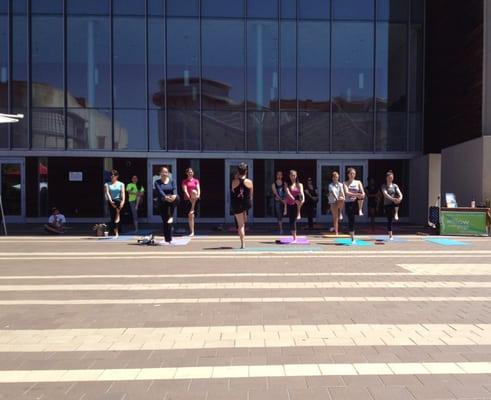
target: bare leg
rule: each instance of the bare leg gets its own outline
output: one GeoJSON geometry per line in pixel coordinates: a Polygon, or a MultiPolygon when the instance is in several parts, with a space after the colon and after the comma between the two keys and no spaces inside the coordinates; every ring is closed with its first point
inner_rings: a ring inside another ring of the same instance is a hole
{"type": "Polygon", "coordinates": [[[358,202],[358,206],[359,210],[358,214],[359,216],[363,216],[364,215],[363,212],[363,207],[364,201],[363,199],[359,199],[358,202]]]}
{"type": "Polygon", "coordinates": [[[241,245],[241,249],[245,249],[245,229],[246,217],[245,212],[239,214],[235,214],[235,216],[238,226],[238,231],[240,239],[241,245]]]}
{"type": "Polygon", "coordinates": [[[336,204],[332,204],[332,208],[333,224],[334,231],[336,236],[338,236],[339,232],[339,215],[340,213],[339,208],[336,204]]]}
{"type": "Polygon", "coordinates": [[[399,221],[399,216],[398,214],[399,210],[399,206],[396,206],[395,209],[394,219],[395,221],[399,221]]]}
{"type": "Polygon", "coordinates": [[[115,212],[115,221],[114,221],[117,225],[120,221],[120,208],[118,207],[116,207],[115,212]]]}
{"type": "Polygon", "coordinates": [[[194,214],[190,213],[188,215],[188,222],[190,233],[189,237],[190,236],[194,236],[194,224],[195,218],[194,214]]]}
{"type": "Polygon", "coordinates": [[[297,209],[297,215],[296,219],[299,220],[301,219],[301,213],[302,203],[300,201],[296,201],[297,209]]]}

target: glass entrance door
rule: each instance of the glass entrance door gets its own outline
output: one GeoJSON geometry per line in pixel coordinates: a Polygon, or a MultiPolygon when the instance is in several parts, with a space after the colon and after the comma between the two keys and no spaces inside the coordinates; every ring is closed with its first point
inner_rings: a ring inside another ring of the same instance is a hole
{"type": "MultiPolygon", "coordinates": [[[[248,166],[248,177],[253,180],[253,160],[249,159],[247,160],[226,160],[225,165],[225,218],[226,222],[233,222],[235,218],[231,214],[230,206],[231,192],[231,183],[237,171],[237,167],[240,163],[245,162],[248,166]]],[[[253,210],[251,207],[248,217],[248,221],[252,223],[253,217],[253,210]]]]}
{"type": "Polygon", "coordinates": [[[7,221],[18,222],[23,220],[25,216],[25,186],[24,161],[19,159],[0,159],[0,179],[1,197],[6,220],[7,221]]]}
{"type": "MultiPolygon", "coordinates": [[[[335,171],[339,173],[341,182],[344,182],[347,178],[347,172],[349,168],[355,168],[357,173],[356,178],[362,182],[365,187],[367,184],[368,162],[364,160],[360,161],[350,160],[320,160],[317,167],[318,169],[317,177],[318,177],[317,187],[320,188],[319,192],[321,196],[320,203],[320,207],[318,207],[317,214],[318,219],[324,221],[328,221],[332,220],[328,198],[328,189],[332,179],[332,173],[335,171]]],[[[366,209],[366,200],[364,206],[366,209]]]]}
{"type": "Polygon", "coordinates": [[[171,175],[171,178],[175,180],[176,186],[179,192],[180,183],[176,181],[177,177],[176,168],[176,159],[148,159],[148,168],[147,177],[148,175],[147,192],[148,218],[149,222],[161,222],[159,211],[157,207],[156,196],[154,192],[154,184],[160,177],[160,171],[163,166],[167,166],[171,175]]]}

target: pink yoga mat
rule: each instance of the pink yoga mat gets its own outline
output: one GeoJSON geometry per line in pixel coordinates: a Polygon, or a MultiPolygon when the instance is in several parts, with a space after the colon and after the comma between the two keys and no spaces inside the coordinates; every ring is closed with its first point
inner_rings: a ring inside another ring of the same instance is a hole
{"type": "Polygon", "coordinates": [[[291,244],[295,244],[306,245],[310,244],[309,240],[305,237],[297,237],[297,239],[295,243],[293,243],[293,238],[291,237],[285,237],[287,238],[282,238],[276,241],[276,243],[281,244],[286,244],[284,245],[291,244]]]}

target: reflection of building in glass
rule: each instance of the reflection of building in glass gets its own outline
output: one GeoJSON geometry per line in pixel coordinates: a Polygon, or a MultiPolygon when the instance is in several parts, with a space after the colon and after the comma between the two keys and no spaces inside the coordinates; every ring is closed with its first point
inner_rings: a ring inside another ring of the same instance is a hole
{"type": "MultiPolygon", "coordinates": [[[[110,112],[80,107],[84,102],[67,93],[66,125],[67,135],[67,147],[74,149],[112,149],[112,120],[110,112]]],[[[65,120],[64,109],[55,107],[56,104],[64,104],[63,91],[43,83],[32,82],[32,104],[43,104],[42,108],[32,108],[32,148],[65,148],[65,120]]],[[[126,129],[122,127],[115,120],[114,129],[114,135],[120,146],[126,146],[128,139],[126,129]]],[[[27,85],[25,81],[12,81],[12,88],[17,98],[25,97],[27,102],[27,85]]]]}

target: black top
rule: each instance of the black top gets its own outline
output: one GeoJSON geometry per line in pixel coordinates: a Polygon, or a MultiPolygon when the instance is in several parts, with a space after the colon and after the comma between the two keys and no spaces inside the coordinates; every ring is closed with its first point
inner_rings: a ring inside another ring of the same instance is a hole
{"type": "Polygon", "coordinates": [[[232,190],[232,199],[236,201],[246,200],[250,200],[251,189],[246,186],[244,182],[246,178],[239,178],[239,185],[232,190]]]}

